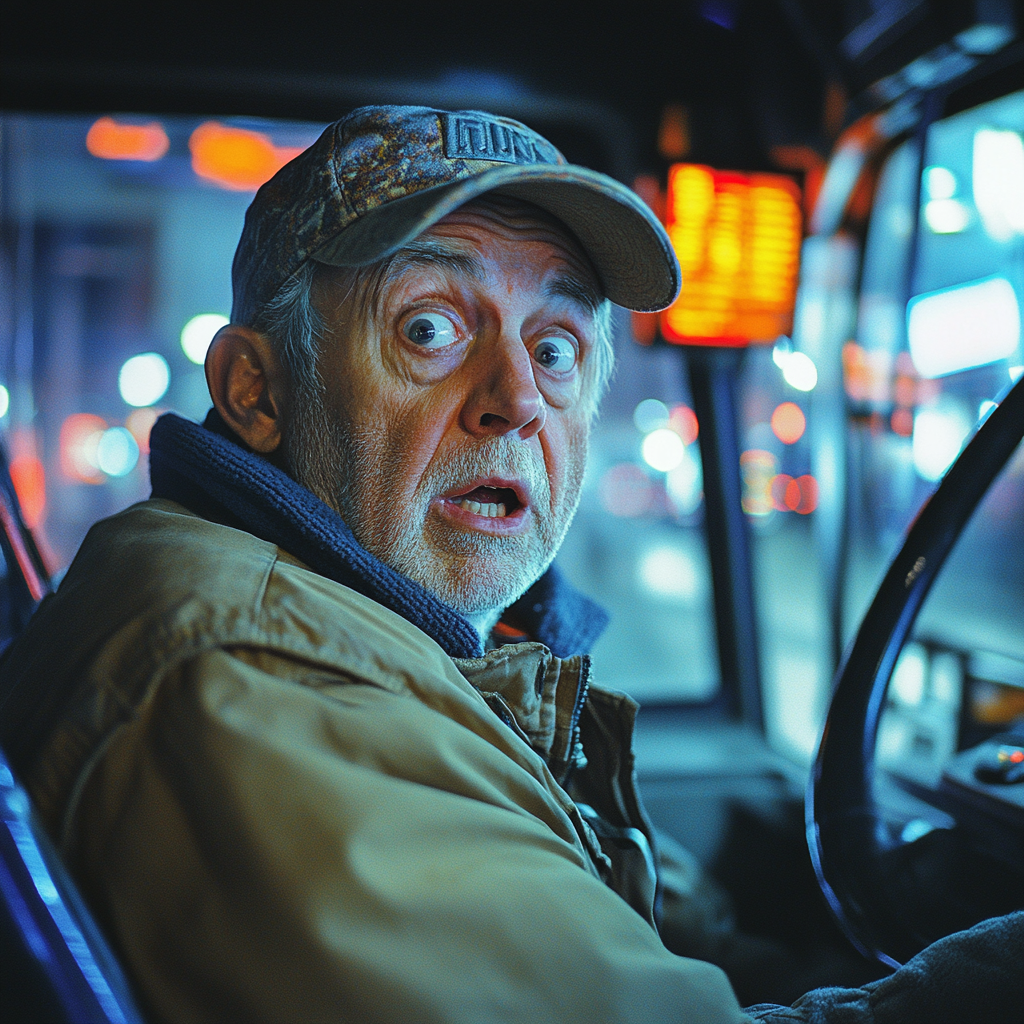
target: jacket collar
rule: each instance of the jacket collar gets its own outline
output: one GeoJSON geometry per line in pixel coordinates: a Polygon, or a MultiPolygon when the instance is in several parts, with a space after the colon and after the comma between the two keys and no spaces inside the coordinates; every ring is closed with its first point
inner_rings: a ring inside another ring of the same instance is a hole
{"type": "Polygon", "coordinates": [[[556,780],[563,786],[573,768],[584,768],[586,763],[580,738],[580,716],[588,695],[590,679],[590,657],[585,655],[561,659],[552,655],[548,648],[539,643],[519,643],[505,646],[474,659],[455,659],[456,666],[463,675],[481,694],[492,710],[512,728],[544,759],[556,780]]]}
{"type": "MultiPolygon", "coordinates": [[[[203,426],[169,413],[158,419],[150,437],[150,468],[153,497],[172,499],[202,517],[245,531],[285,549],[319,574],[346,585],[401,615],[436,641],[452,658],[478,658],[483,652],[478,632],[465,618],[415,582],[385,564],[362,547],[337,513],[271,463],[246,448],[212,409],[203,426]]],[[[562,658],[588,650],[607,624],[607,613],[572,587],[553,566],[507,612],[514,625],[562,658]]]]}

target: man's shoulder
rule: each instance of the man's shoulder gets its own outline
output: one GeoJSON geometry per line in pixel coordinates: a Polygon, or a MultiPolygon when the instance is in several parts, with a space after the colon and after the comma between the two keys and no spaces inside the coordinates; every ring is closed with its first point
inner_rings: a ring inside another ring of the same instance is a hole
{"type": "MultiPolygon", "coordinates": [[[[1,741],[19,770],[25,771],[45,749],[62,784],[42,787],[61,796],[42,800],[47,807],[61,807],[68,780],[117,723],[134,717],[169,674],[218,650],[246,651],[246,658],[272,662],[281,678],[301,683],[310,674],[337,681],[357,680],[396,692],[408,692],[407,680],[416,675],[435,689],[466,685],[450,660],[426,634],[371,599],[318,574],[275,545],[253,535],[200,518],[174,502],[151,499],[93,526],[56,593],[46,599],[4,661],[0,690],[1,741]]],[[[46,795],[36,786],[37,803],[46,795]]]]}
{"type": "Polygon", "coordinates": [[[22,647],[32,646],[33,634],[59,635],[76,649],[65,649],[65,661],[78,662],[120,634],[118,649],[131,651],[128,662],[183,657],[210,647],[251,644],[290,650],[298,656],[332,661],[349,649],[352,634],[367,635],[383,630],[387,641],[393,645],[396,633],[408,633],[408,641],[436,646],[414,626],[369,598],[315,572],[275,544],[247,532],[201,518],[173,501],[153,498],[93,525],[56,593],[46,600],[13,654],[16,663],[22,647]]]}

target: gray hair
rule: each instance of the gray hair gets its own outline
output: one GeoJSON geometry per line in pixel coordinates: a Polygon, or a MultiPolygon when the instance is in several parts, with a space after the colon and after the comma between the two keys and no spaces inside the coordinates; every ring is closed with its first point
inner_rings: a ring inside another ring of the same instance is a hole
{"type": "MultiPolygon", "coordinates": [[[[281,287],[274,296],[255,316],[250,326],[270,340],[297,394],[307,400],[320,401],[324,387],[317,365],[323,339],[330,333],[327,321],[317,304],[315,290],[321,274],[339,270],[308,259],[281,287]]],[[[596,383],[594,411],[610,380],[614,367],[612,303],[603,298],[595,311],[596,341],[594,352],[596,383]]],[[[365,267],[341,271],[348,280],[347,292],[363,280],[379,287],[388,279],[388,269],[398,253],[365,267]]],[[[368,299],[374,304],[377,296],[369,295],[368,299]]]]}

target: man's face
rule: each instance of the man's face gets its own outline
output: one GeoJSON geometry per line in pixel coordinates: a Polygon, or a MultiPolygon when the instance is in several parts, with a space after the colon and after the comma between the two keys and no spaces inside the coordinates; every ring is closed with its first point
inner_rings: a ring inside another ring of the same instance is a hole
{"type": "Polygon", "coordinates": [[[357,286],[348,296],[326,293],[318,303],[334,336],[326,337],[318,366],[324,385],[323,410],[298,407],[288,449],[297,477],[339,511],[365,548],[470,617],[508,606],[539,577],[553,559],[575,512],[585,465],[590,420],[596,398],[595,351],[599,294],[593,270],[573,239],[555,223],[519,204],[489,201],[470,203],[441,220],[387,266],[377,289],[357,286]]]}

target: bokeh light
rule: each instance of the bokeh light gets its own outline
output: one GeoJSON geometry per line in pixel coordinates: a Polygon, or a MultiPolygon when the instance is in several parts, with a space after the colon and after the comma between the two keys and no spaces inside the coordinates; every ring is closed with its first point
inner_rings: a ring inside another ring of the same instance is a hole
{"type": "Polygon", "coordinates": [[[803,436],[806,426],[806,419],[801,409],[794,402],[783,402],[773,412],[771,418],[771,428],[776,437],[783,443],[789,445],[796,443],[803,436]]]}
{"type": "Polygon", "coordinates": [[[157,353],[150,352],[131,357],[122,366],[119,374],[118,383],[120,394],[127,404],[137,407],[149,406],[159,400],[167,391],[170,381],[170,368],[165,358],[157,353]]]}
{"type": "Polygon", "coordinates": [[[6,416],[9,410],[10,402],[10,397],[8,389],[4,386],[0,384],[0,419],[6,416]]]}
{"type": "Polygon", "coordinates": [[[213,338],[220,329],[229,323],[229,319],[221,314],[215,313],[203,313],[192,317],[182,328],[180,339],[181,346],[185,354],[190,361],[201,366],[205,362],[206,355],[213,338]]]}
{"type": "Polygon", "coordinates": [[[118,122],[108,116],[98,118],[91,126],[86,137],[86,148],[91,155],[103,159],[151,162],[159,160],[167,153],[170,143],[165,130],[159,122],[151,122],[144,124],[127,124],[118,122]]]}
{"type": "Polygon", "coordinates": [[[97,415],[85,413],[77,413],[67,416],[61,426],[59,438],[60,464],[62,473],[70,479],[82,483],[98,484],[103,481],[97,455],[100,441],[107,426],[107,422],[97,415]]]}
{"type": "Polygon", "coordinates": [[[149,438],[152,428],[158,417],[158,411],[152,408],[140,408],[132,411],[126,419],[125,425],[132,435],[142,454],[149,454],[149,438]]]}
{"type": "Polygon", "coordinates": [[[679,404],[673,407],[669,415],[669,425],[680,437],[686,445],[692,444],[697,439],[699,432],[699,425],[694,410],[683,404],[679,404]]]}
{"type": "Polygon", "coordinates": [[[679,466],[685,456],[685,444],[676,432],[668,428],[659,428],[648,434],[642,445],[642,454],[645,462],[654,469],[663,472],[668,472],[679,466]]]}
{"type": "Polygon", "coordinates": [[[699,507],[702,497],[702,469],[700,461],[691,449],[687,447],[679,464],[666,474],[666,491],[673,506],[678,514],[685,516],[693,513],[699,507]]]}
{"type": "Polygon", "coordinates": [[[817,383],[818,377],[816,366],[809,356],[802,352],[792,352],[786,357],[782,368],[783,376],[788,384],[799,391],[808,392],[814,389],[817,383]]]}
{"type": "Polygon", "coordinates": [[[113,427],[103,432],[100,436],[96,451],[97,467],[108,476],[117,477],[125,476],[135,468],[139,458],[139,447],[131,432],[126,427],[113,427]]]}
{"type": "Polygon", "coordinates": [[[954,403],[950,402],[938,407],[919,409],[915,415],[912,438],[912,452],[914,467],[921,477],[930,482],[938,481],[956,458],[964,441],[971,430],[972,424],[964,410],[954,403]]]}
{"type": "Polygon", "coordinates": [[[636,407],[633,414],[634,424],[640,432],[646,434],[652,431],[666,426],[669,422],[669,410],[665,403],[657,399],[649,398],[641,401],[636,407]]]}
{"type": "Polygon", "coordinates": [[[659,597],[689,603],[695,600],[701,592],[703,580],[701,570],[690,553],[676,545],[661,544],[649,549],[642,554],[637,564],[639,582],[645,590],[659,597]]]}
{"type": "Polygon", "coordinates": [[[283,165],[301,153],[304,147],[278,147],[264,133],[242,128],[224,125],[214,121],[208,121],[196,127],[189,140],[193,169],[198,176],[225,189],[241,191],[254,191],[273,176],[283,165]]]}
{"type": "Polygon", "coordinates": [[[760,449],[748,449],[740,455],[740,465],[742,484],[741,504],[745,513],[754,516],[766,516],[774,511],[771,490],[771,484],[777,473],[778,461],[771,452],[760,449]]]}
{"type": "Polygon", "coordinates": [[[34,529],[41,523],[46,509],[46,486],[45,469],[42,462],[37,456],[27,454],[14,457],[10,462],[9,471],[25,524],[30,529],[34,529]]]}

